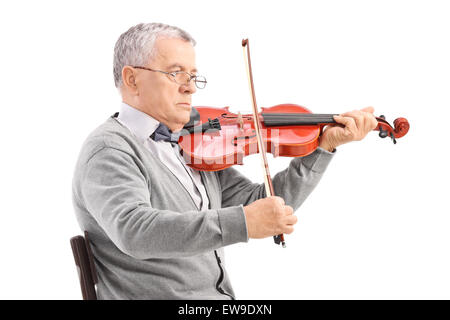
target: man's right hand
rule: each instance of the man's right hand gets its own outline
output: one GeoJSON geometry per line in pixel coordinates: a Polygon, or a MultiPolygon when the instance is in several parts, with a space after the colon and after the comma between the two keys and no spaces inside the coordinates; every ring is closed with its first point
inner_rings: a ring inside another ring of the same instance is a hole
{"type": "Polygon", "coordinates": [[[264,238],[281,234],[291,234],[294,230],[293,226],[297,221],[297,217],[293,213],[293,208],[290,206],[285,204],[284,200],[280,197],[276,196],[269,197],[257,200],[249,205],[244,207],[244,212],[246,217],[247,229],[249,238],[264,238]]]}

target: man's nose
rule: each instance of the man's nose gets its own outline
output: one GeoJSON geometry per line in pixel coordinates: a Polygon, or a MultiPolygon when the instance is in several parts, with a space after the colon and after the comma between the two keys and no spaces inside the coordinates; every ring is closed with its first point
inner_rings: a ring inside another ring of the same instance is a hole
{"type": "Polygon", "coordinates": [[[195,85],[194,79],[192,79],[189,83],[185,85],[181,85],[180,88],[181,92],[187,94],[192,94],[196,92],[197,90],[196,86],[195,85]]]}

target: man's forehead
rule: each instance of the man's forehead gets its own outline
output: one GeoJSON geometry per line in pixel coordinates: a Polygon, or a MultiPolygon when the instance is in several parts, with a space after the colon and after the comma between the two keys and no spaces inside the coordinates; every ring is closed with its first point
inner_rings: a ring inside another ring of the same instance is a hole
{"type": "Polygon", "coordinates": [[[183,70],[196,71],[195,60],[195,52],[193,46],[187,41],[180,39],[166,39],[158,39],[155,45],[155,55],[153,61],[168,69],[178,68],[183,70]]]}

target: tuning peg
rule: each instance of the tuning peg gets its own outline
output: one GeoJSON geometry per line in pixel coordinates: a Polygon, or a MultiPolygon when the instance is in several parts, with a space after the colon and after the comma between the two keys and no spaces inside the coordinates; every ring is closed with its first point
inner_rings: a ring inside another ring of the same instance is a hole
{"type": "Polygon", "coordinates": [[[394,144],[396,144],[397,143],[393,133],[391,131],[390,136],[394,144]]]}
{"type": "Polygon", "coordinates": [[[383,129],[381,125],[380,124],[379,131],[379,137],[384,138],[386,138],[388,135],[388,131],[383,129]]]}

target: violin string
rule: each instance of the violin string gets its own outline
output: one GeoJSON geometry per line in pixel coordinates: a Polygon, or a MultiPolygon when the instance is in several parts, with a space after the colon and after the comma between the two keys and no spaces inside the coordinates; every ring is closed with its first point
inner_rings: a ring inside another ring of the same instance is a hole
{"type": "Polygon", "coordinates": [[[266,119],[296,119],[313,120],[322,119],[333,120],[333,117],[307,117],[295,116],[291,117],[275,116],[262,116],[266,119]]]}
{"type": "Polygon", "coordinates": [[[265,126],[301,125],[314,125],[322,123],[335,123],[334,118],[333,120],[333,115],[323,114],[298,114],[290,113],[292,114],[286,113],[263,113],[264,120],[265,126]]]}
{"type": "Polygon", "coordinates": [[[321,114],[294,114],[276,114],[264,113],[262,114],[264,118],[278,118],[282,119],[284,118],[289,119],[293,118],[300,119],[333,119],[333,115],[321,114]]]}
{"type": "Polygon", "coordinates": [[[267,113],[263,113],[261,114],[265,117],[283,117],[287,118],[291,117],[308,118],[333,118],[333,115],[331,114],[304,114],[298,113],[300,114],[292,113],[284,113],[286,114],[281,113],[277,114],[267,113]]]}
{"type": "Polygon", "coordinates": [[[278,116],[299,116],[308,117],[325,116],[331,117],[338,114],[326,114],[308,113],[269,113],[263,112],[262,115],[265,116],[273,116],[271,115],[278,116]]]}

